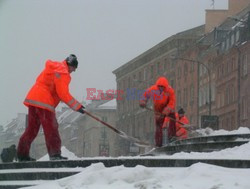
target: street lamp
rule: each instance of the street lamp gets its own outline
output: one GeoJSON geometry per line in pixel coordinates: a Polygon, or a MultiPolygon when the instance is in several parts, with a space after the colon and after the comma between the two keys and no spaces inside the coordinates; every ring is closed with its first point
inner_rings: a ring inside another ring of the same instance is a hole
{"type": "Polygon", "coordinates": [[[172,59],[177,59],[191,62],[196,63],[199,65],[201,65],[205,67],[208,73],[209,81],[209,116],[211,116],[211,71],[208,67],[208,66],[201,62],[197,60],[188,59],[184,58],[182,58],[176,57],[178,58],[174,58],[172,59]]]}

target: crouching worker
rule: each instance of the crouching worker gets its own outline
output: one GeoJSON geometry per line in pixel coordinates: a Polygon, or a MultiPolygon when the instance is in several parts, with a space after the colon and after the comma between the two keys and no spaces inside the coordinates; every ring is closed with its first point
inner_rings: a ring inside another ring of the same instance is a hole
{"type": "MultiPolygon", "coordinates": [[[[153,100],[155,115],[155,144],[158,148],[162,146],[163,137],[163,133],[162,128],[164,121],[165,117],[170,117],[175,119],[175,94],[173,88],[169,85],[168,81],[165,77],[161,77],[156,81],[155,85],[153,85],[147,89],[140,100],[140,107],[145,108],[147,104],[147,102],[150,98],[153,100]]],[[[168,134],[170,138],[175,136],[176,132],[176,130],[175,121],[171,120],[168,129],[168,134]]]]}
{"type": "MultiPolygon", "coordinates": [[[[185,112],[181,107],[178,111],[178,113],[175,113],[176,122],[175,126],[176,124],[176,140],[186,139],[188,137],[188,133],[186,128],[182,126],[189,124],[189,120],[187,118],[184,114],[185,114],[185,112]]],[[[163,128],[168,128],[169,126],[170,118],[168,117],[166,117],[164,121],[163,128]]],[[[171,142],[171,140],[170,140],[167,142],[171,142]]]]}
{"type": "Polygon", "coordinates": [[[10,147],[6,148],[3,149],[1,153],[1,158],[2,162],[13,162],[15,159],[15,161],[17,160],[17,156],[16,151],[17,153],[16,149],[16,145],[11,145],[10,147]]]}
{"type": "Polygon", "coordinates": [[[46,146],[50,160],[63,160],[68,158],[61,156],[61,141],[58,129],[58,123],[56,119],[55,109],[61,100],[68,105],[72,109],[81,113],[84,113],[84,106],[79,103],[75,98],[73,98],[69,91],[69,86],[71,79],[70,74],[75,71],[78,65],[78,61],[75,55],[71,54],[71,55],[61,62],[49,60],[46,62],[44,70],[40,74],[36,80],[36,82],[30,90],[25,98],[24,103],[28,108],[28,125],[21,137],[19,141],[17,152],[17,156],[19,161],[35,161],[35,159],[30,157],[29,154],[31,144],[37,135],[39,131],[40,125],[42,125],[45,137],[46,146]]]}
{"type": "Polygon", "coordinates": [[[176,116],[176,120],[179,122],[176,122],[176,136],[179,140],[182,139],[186,139],[188,137],[188,133],[186,128],[184,127],[183,126],[183,125],[188,124],[189,124],[189,122],[188,118],[183,114],[185,114],[185,110],[184,112],[183,108],[181,108],[178,110],[178,114],[176,116]],[[184,124],[181,124],[182,123],[184,124]]]}

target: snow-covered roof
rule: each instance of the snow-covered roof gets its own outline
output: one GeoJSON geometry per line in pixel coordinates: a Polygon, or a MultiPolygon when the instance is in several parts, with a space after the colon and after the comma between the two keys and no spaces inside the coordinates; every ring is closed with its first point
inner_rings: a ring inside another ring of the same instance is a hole
{"type": "Polygon", "coordinates": [[[71,109],[69,109],[65,111],[58,117],[58,122],[59,124],[66,123],[71,123],[75,121],[81,116],[84,116],[78,112],[75,111],[71,109]]]}
{"type": "Polygon", "coordinates": [[[6,132],[7,130],[11,130],[17,123],[16,119],[12,119],[14,120],[9,121],[7,124],[3,125],[3,132],[6,132]]]}
{"type": "Polygon", "coordinates": [[[116,99],[112,99],[114,100],[111,100],[97,107],[97,109],[116,109],[117,106],[116,99]]]}

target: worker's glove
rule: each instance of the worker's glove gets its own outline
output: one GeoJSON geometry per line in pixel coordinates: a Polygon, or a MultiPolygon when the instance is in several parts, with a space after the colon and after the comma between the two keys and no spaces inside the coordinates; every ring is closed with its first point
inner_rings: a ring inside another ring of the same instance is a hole
{"type": "Polygon", "coordinates": [[[85,113],[84,109],[86,108],[82,105],[77,111],[83,114],[85,113]]]}
{"type": "Polygon", "coordinates": [[[146,101],[142,100],[140,100],[139,104],[141,108],[145,108],[147,104],[146,101]]]}

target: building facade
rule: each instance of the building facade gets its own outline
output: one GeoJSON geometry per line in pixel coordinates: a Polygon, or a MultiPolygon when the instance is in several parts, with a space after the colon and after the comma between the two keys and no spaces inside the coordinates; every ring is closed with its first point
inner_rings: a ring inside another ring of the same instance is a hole
{"type": "MultiPolygon", "coordinates": [[[[213,116],[218,119],[218,125],[214,128],[219,129],[233,130],[241,126],[250,127],[249,120],[249,73],[249,44],[250,26],[249,22],[250,0],[245,0],[239,1],[229,0],[229,9],[221,11],[207,10],[207,15],[205,26],[201,26],[172,36],[112,72],[116,75],[117,89],[123,91],[123,98],[117,100],[118,128],[130,135],[154,144],[154,118],[153,113],[140,108],[138,103],[140,94],[148,87],[154,83],[159,76],[166,76],[172,86],[175,90],[177,102],[176,110],[180,107],[184,108],[193,128],[198,128],[202,127],[201,118],[206,115],[213,116]],[[211,17],[219,17],[217,21],[211,17]],[[131,100],[132,96],[136,96],[135,100],[131,100]],[[135,89],[133,93],[131,88],[135,89]]],[[[121,139],[117,139],[122,150],[121,155],[130,155],[142,153],[144,149],[136,148],[130,143],[121,139]]]]}
{"type": "MultiPolygon", "coordinates": [[[[165,40],[129,62],[112,72],[116,75],[117,86],[117,90],[122,92],[121,98],[117,100],[117,112],[118,116],[117,127],[130,135],[153,144],[154,138],[154,117],[153,113],[140,108],[139,105],[139,99],[144,90],[153,84],[159,76],[164,76],[168,78],[170,84],[174,89],[176,86],[176,62],[173,58],[176,54],[180,54],[192,45],[199,38],[204,34],[204,26],[199,26],[199,27],[179,33],[165,40]]],[[[133,146],[131,143],[119,138],[117,140],[121,147],[120,155],[126,155],[124,154],[134,155],[143,152],[145,149],[133,146]]],[[[150,101],[148,106],[152,105],[150,101]]]]}

